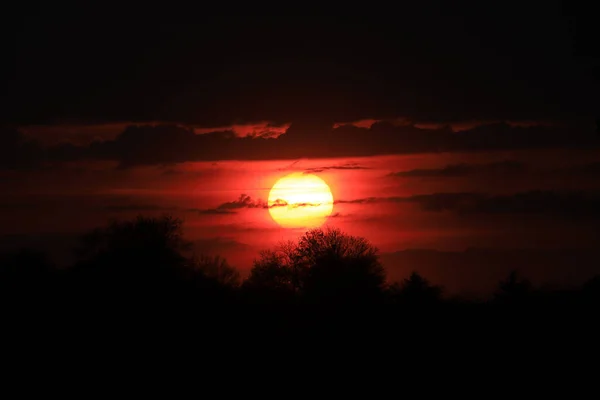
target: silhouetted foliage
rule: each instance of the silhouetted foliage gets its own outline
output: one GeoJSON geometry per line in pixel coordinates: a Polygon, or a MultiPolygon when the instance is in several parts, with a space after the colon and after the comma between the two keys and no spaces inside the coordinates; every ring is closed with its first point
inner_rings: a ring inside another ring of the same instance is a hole
{"type": "Polygon", "coordinates": [[[167,216],[159,218],[151,218],[139,217],[131,221],[113,222],[105,228],[99,228],[83,236],[81,246],[77,250],[81,261],[75,266],[76,272],[88,288],[104,292],[108,290],[130,293],[135,290],[151,290],[155,287],[172,285],[184,272],[186,260],[181,251],[187,248],[187,244],[183,239],[180,220],[167,216]]]}
{"type": "Polygon", "coordinates": [[[289,241],[259,254],[247,279],[241,282],[240,273],[221,256],[190,255],[190,245],[182,236],[182,221],[168,216],[157,218],[139,217],[130,221],[117,221],[84,235],[77,251],[78,261],[68,269],[57,269],[38,251],[20,251],[0,256],[0,289],[6,305],[27,304],[42,317],[52,310],[70,313],[69,318],[77,320],[87,315],[95,320],[103,314],[114,320],[119,315],[121,323],[143,316],[148,321],[178,321],[187,325],[200,324],[204,333],[211,332],[217,336],[233,331],[265,337],[286,337],[292,333],[307,335],[325,331],[337,335],[368,328],[380,333],[414,331],[435,314],[424,310],[443,310],[451,314],[455,321],[461,310],[466,312],[463,324],[480,320],[485,315],[500,322],[497,327],[512,321],[522,305],[537,305],[536,313],[527,312],[519,323],[526,324],[531,315],[566,315],[583,308],[595,314],[600,304],[600,277],[594,277],[577,290],[536,290],[528,280],[521,278],[515,270],[500,282],[491,302],[445,298],[443,289],[414,272],[400,282],[386,285],[385,272],[379,260],[378,250],[364,238],[348,235],[337,229],[311,229],[295,241],[289,241]],[[499,309],[511,310],[506,314],[492,312],[499,309]],[[407,319],[409,315],[419,319],[407,319]]]}
{"type": "Polygon", "coordinates": [[[114,221],[106,227],[95,229],[82,237],[81,245],[77,250],[78,255],[83,259],[89,259],[105,253],[123,251],[134,252],[142,249],[146,252],[159,251],[181,252],[190,248],[190,243],[183,239],[182,229],[182,220],[168,216],[153,218],[139,216],[135,219],[130,221],[114,221]]]}
{"type": "Polygon", "coordinates": [[[526,279],[520,278],[517,271],[512,270],[506,279],[500,282],[497,292],[495,294],[494,299],[496,302],[512,304],[519,303],[530,299],[533,293],[533,287],[530,281],[526,279]]]}
{"type": "Polygon", "coordinates": [[[402,304],[422,306],[438,304],[442,299],[443,289],[439,286],[432,285],[429,281],[416,272],[412,272],[410,276],[399,283],[392,284],[390,287],[390,293],[395,301],[402,304]]]}
{"type": "Polygon", "coordinates": [[[56,276],[56,271],[55,267],[47,258],[44,254],[38,251],[27,249],[17,251],[8,253],[0,256],[0,293],[5,294],[16,295],[20,297],[25,297],[40,294],[50,287],[48,286],[53,284],[56,276]]]}
{"type": "Polygon", "coordinates": [[[116,221],[103,228],[97,229],[83,236],[81,245],[77,250],[80,260],[67,275],[67,285],[80,299],[88,299],[103,308],[102,302],[121,308],[126,304],[152,304],[163,309],[166,305],[177,303],[177,312],[189,307],[196,301],[201,301],[206,304],[223,301],[227,290],[237,285],[238,274],[221,258],[210,259],[205,257],[186,256],[191,244],[183,238],[181,220],[167,216],[156,218],[140,217],[130,221],[116,221]]]}
{"type": "Polygon", "coordinates": [[[378,298],[382,294],[385,281],[385,273],[378,256],[377,251],[366,239],[345,234],[337,229],[314,229],[305,233],[296,243],[290,242],[280,244],[276,250],[263,251],[254,265],[247,283],[251,287],[290,292],[301,294],[308,300],[325,303],[358,301],[362,302],[378,298]]]}
{"type": "Polygon", "coordinates": [[[347,235],[336,229],[325,230],[318,229],[307,232],[300,240],[297,248],[300,264],[304,269],[304,292],[318,301],[327,300],[354,300],[363,301],[378,298],[382,293],[385,282],[385,272],[379,260],[378,250],[364,238],[347,235]]]}
{"type": "Polygon", "coordinates": [[[600,275],[597,275],[585,282],[582,288],[582,292],[585,300],[589,301],[591,303],[596,305],[600,304],[600,275]]]}
{"type": "Polygon", "coordinates": [[[188,267],[193,271],[202,273],[205,277],[213,279],[223,286],[231,288],[236,288],[240,286],[241,280],[239,272],[228,263],[226,259],[220,256],[194,255],[188,259],[188,267]]]}
{"type": "Polygon", "coordinates": [[[259,258],[254,260],[254,265],[247,280],[244,282],[244,286],[249,289],[292,294],[300,290],[300,281],[294,260],[293,245],[290,243],[283,243],[275,250],[264,250],[260,252],[259,258]]]}

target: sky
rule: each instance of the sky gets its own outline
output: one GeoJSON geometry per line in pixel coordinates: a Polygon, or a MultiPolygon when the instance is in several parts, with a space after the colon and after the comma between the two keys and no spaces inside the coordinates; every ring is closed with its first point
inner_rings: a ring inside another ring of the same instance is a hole
{"type": "Polygon", "coordinates": [[[482,292],[489,289],[512,268],[520,268],[536,282],[575,284],[599,272],[600,207],[599,60],[592,39],[598,30],[584,2],[504,2],[496,4],[424,1],[394,8],[331,10],[275,14],[272,10],[255,8],[249,13],[210,15],[205,10],[157,8],[97,9],[82,5],[32,4],[16,6],[1,38],[9,62],[3,63],[0,128],[0,247],[38,246],[65,263],[79,234],[112,220],[167,213],[184,219],[184,231],[199,252],[220,254],[246,274],[260,250],[300,236],[304,230],[283,228],[271,218],[265,203],[272,185],[281,177],[294,172],[315,174],[329,184],[334,200],[333,211],[325,224],[366,238],[379,248],[390,279],[400,279],[414,269],[455,292],[482,292]]]}

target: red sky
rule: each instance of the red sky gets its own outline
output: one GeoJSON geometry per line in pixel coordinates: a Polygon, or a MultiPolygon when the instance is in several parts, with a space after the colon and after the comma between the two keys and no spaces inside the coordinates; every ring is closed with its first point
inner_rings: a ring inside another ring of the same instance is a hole
{"type": "Polygon", "coordinates": [[[22,171],[2,171],[2,190],[0,235],[62,235],[68,237],[116,219],[129,218],[138,214],[153,215],[168,213],[183,218],[186,236],[196,243],[197,251],[221,254],[246,274],[259,250],[273,246],[280,241],[297,238],[304,230],[283,229],[271,219],[267,209],[240,207],[227,214],[213,213],[223,203],[234,202],[244,193],[254,201],[266,201],[269,190],[276,180],[289,173],[297,171],[311,172],[321,177],[329,184],[335,200],[334,211],[326,223],[351,234],[367,237],[384,254],[406,249],[431,249],[460,252],[470,248],[523,249],[593,248],[598,240],[596,220],[583,220],[550,213],[461,212],[453,203],[438,209],[426,206],[448,195],[466,193],[481,193],[487,196],[509,196],[534,190],[552,192],[600,189],[600,182],[576,171],[596,164],[600,154],[598,150],[547,149],[474,152],[431,153],[361,157],[257,161],[186,162],[168,165],[140,166],[120,170],[114,161],[65,162],[52,168],[30,171],[24,180],[22,171]]]}

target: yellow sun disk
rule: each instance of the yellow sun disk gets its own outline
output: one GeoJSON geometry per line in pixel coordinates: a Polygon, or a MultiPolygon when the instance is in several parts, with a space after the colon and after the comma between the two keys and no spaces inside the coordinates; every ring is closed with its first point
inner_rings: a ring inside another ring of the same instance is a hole
{"type": "Polygon", "coordinates": [[[320,178],[311,174],[295,173],[286,176],[280,179],[273,185],[268,198],[269,212],[273,220],[283,227],[290,228],[314,228],[322,225],[333,210],[333,197],[330,189],[326,182],[320,178]]]}

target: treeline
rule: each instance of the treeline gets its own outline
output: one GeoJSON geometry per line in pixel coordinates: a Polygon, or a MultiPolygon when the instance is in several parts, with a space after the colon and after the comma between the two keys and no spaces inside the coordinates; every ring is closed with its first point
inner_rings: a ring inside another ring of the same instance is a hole
{"type": "Polygon", "coordinates": [[[515,271],[499,283],[495,293],[485,301],[448,296],[443,289],[414,272],[400,282],[388,282],[376,248],[363,238],[348,235],[336,229],[315,229],[307,232],[294,242],[283,243],[258,255],[248,277],[242,281],[237,270],[229,265],[224,257],[191,254],[191,244],[182,237],[182,220],[165,216],[158,218],[139,217],[133,220],[115,222],[84,235],[75,251],[78,262],[67,268],[56,268],[44,254],[31,250],[23,250],[3,255],[0,259],[0,287],[4,311],[45,315],[77,315],[81,318],[100,315],[109,318],[176,318],[183,315],[191,321],[217,321],[228,326],[235,324],[301,329],[318,323],[337,324],[369,321],[370,326],[393,326],[399,314],[420,319],[438,316],[496,318],[503,315],[520,316],[527,322],[532,316],[566,317],[597,310],[600,303],[600,277],[593,277],[581,287],[570,290],[539,290],[515,271]]]}

